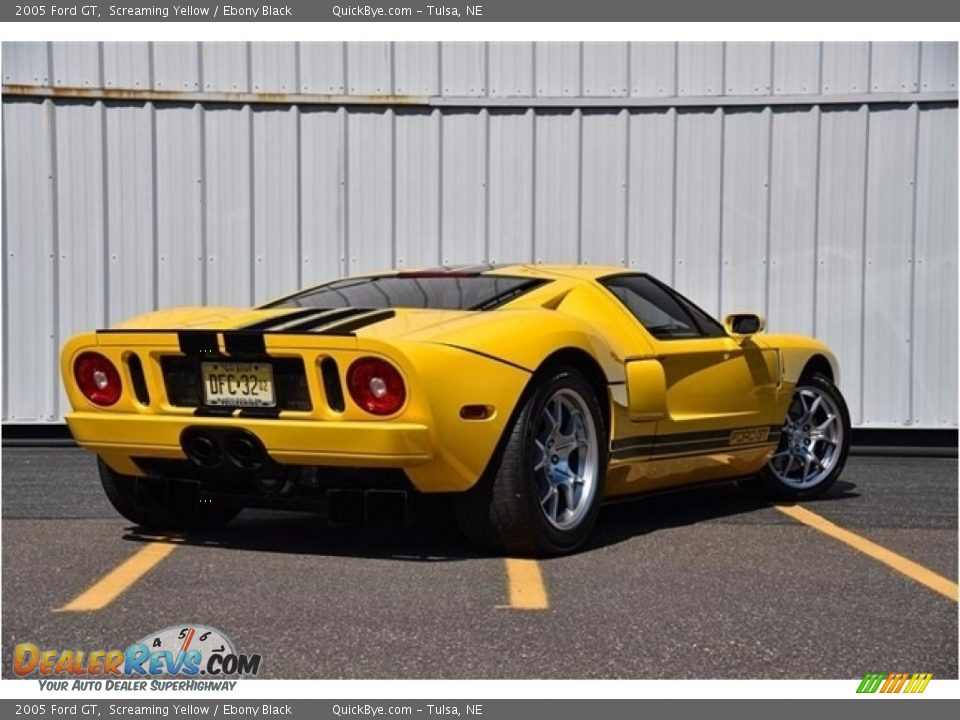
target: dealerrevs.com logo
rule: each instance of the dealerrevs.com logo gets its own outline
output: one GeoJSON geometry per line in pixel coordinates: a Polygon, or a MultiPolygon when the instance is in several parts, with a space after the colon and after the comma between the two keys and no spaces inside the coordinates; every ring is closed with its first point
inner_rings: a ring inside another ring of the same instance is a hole
{"type": "Polygon", "coordinates": [[[220,631],[206,626],[185,624],[166,628],[147,636],[123,649],[106,650],[42,649],[34,643],[20,643],[14,647],[13,668],[16,677],[37,676],[42,690],[104,690],[127,691],[164,690],[232,690],[237,683],[228,677],[256,676],[260,669],[261,655],[237,653],[232,642],[220,631]]]}
{"type": "Polygon", "coordinates": [[[892,694],[899,693],[914,694],[923,693],[933,676],[929,673],[895,673],[891,674],[875,673],[868,673],[863,678],[857,689],[857,693],[875,693],[892,694]]]}

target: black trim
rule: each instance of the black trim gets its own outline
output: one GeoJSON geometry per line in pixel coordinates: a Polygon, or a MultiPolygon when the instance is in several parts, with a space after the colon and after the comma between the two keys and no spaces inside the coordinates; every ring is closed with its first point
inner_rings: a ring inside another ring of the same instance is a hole
{"type": "Polygon", "coordinates": [[[263,332],[243,330],[238,331],[228,331],[223,333],[224,345],[226,353],[232,356],[251,355],[262,356],[266,354],[266,350],[263,332]]]}
{"type": "Polygon", "coordinates": [[[150,397],[144,374],[142,363],[139,356],[135,353],[131,353],[128,358],[127,362],[135,397],[140,404],[146,406],[150,405],[150,397]]]}
{"type": "Polygon", "coordinates": [[[393,317],[397,314],[393,309],[372,311],[368,314],[356,318],[337,325],[327,330],[322,327],[314,331],[319,334],[332,335],[351,335],[357,330],[393,317]]]}
{"type": "Polygon", "coordinates": [[[287,313],[256,322],[237,329],[251,331],[262,330],[266,330],[271,327],[295,320],[312,314],[317,311],[314,309],[305,309],[303,310],[293,310],[287,313]]]}
{"type": "Polygon", "coordinates": [[[279,418],[281,410],[275,407],[265,407],[261,408],[245,408],[239,411],[238,417],[243,418],[250,418],[273,419],[279,418]]]}
{"type": "Polygon", "coordinates": [[[207,406],[201,405],[194,410],[194,416],[201,417],[231,417],[237,408],[233,407],[207,406]]]}
{"type": "Polygon", "coordinates": [[[183,355],[190,356],[215,357],[220,355],[216,332],[204,330],[180,330],[177,334],[180,351],[183,355]]]}
{"type": "Polygon", "coordinates": [[[303,321],[282,329],[282,332],[289,333],[305,332],[326,324],[353,316],[367,311],[367,309],[359,308],[347,307],[340,308],[314,309],[307,318],[303,321]]]}
{"type": "Polygon", "coordinates": [[[736,451],[774,445],[779,441],[781,426],[756,426],[721,430],[669,434],[660,436],[646,435],[615,439],[611,445],[611,457],[618,460],[649,456],[659,459],[676,456],[680,454],[712,454],[716,452],[736,451]],[[764,442],[730,445],[730,438],[733,433],[744,431],[759,430],[768,429],[768,435],[764,442]]]}
{"type": "Polygon", "coordinates": [[[529,374],[533,374],[533,370],[512,362],[484,352],[470,348],[450,343],[438,343],[439,345],[466,352],[521,370],[529,374]]]}

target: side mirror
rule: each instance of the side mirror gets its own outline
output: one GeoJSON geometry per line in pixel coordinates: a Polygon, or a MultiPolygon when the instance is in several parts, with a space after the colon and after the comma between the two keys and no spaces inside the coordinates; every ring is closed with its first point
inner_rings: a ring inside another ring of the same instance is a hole
{"type": "Polygon", "coordinates": [[[728,334],[732,336],[736,339],[741,340],[763,331],[765,327],[765,321],[762,315],[750,313],[736,313],[727,315],[724,319],[724,326],[728,334]]]}

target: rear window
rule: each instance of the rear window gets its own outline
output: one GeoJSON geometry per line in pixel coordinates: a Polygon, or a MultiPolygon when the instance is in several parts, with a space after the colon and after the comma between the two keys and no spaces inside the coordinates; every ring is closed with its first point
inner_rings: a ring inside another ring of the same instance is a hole
{"type": "Polygon", "coordinates": [[[412,274],[340,280],[304,291],[265,306],[270,307],[333,308],[345,307],[380,308],[424,308],[454,310],[485,310],[495,308],[544,283],[544,280],[490,275],[416,275],[412,274]]]}

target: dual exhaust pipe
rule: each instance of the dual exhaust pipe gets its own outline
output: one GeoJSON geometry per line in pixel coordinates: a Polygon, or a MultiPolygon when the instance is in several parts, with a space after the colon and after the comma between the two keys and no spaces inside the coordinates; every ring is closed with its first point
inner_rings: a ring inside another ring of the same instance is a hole
{"type": "Polygon", "coordinates": [[[218,469],[227,465],[248,472],[256,471],[272,463],[263,445],[256,436],[246,430],[223,430],[216,428],[189,428],[181,434],[181,446],[184,453],[191,462],[202,468],[210,470],[218,469]]]}

